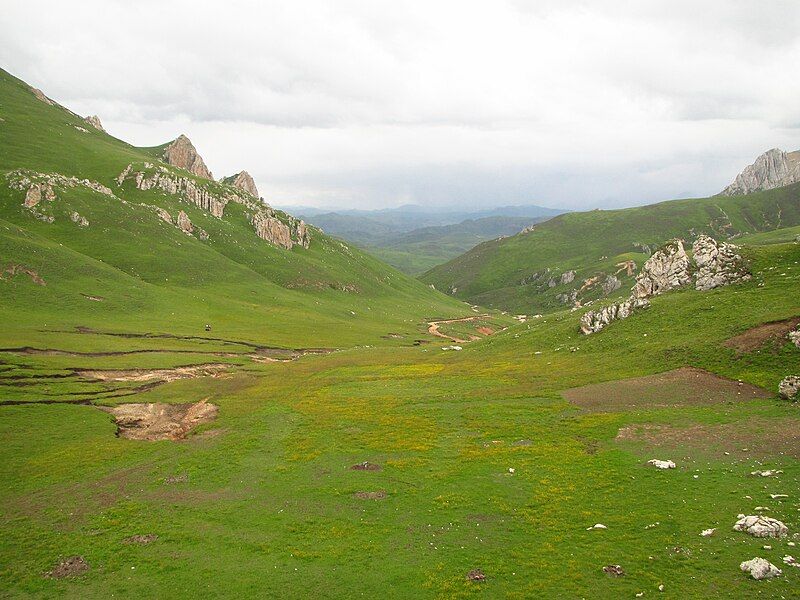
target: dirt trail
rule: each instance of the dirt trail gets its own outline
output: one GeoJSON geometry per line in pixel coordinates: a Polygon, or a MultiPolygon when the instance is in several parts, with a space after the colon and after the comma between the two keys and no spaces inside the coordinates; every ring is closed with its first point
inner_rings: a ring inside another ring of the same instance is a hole
{"type": "Polygon", "coordinates": [[[456,343],[466,343],[480,338],[472,335],[470,340],[465,340],[452,336],[447,335],[439,331],[439,326],[444,324],[473,321],[483,318],[489,317],[488,313],[487,314],[477,315],[453,319],[430,321],[427,322],[428,326],[428,333],[435,336],[450,340],[456,343]]]}

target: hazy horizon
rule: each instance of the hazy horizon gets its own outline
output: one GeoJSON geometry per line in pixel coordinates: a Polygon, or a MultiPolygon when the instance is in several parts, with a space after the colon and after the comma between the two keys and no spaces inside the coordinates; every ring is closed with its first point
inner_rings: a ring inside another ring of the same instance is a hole
{"type": "Polygon", "coordinates": [[[597,2],[455,2],[407,3],[348,1],[331,4],[319,1],[198,3],[142,1],[132,10],[125,1],[49,2],[34,0],[5,5],[0,56],[3,67],[81,115],[98,114],[109,133],[138,146],[154,146],[184,133],[190,137],[217,178],[244,169],[252,173],[264,198],[273,205],[315,207],[325,210],[389,208],[408,204],[476,210],[500,206],[536,205],[571,210],[626,207],[675,198],[715,195],[758,155],[775,146],[789,151],[800,147],[800,84],[786,69],[800,59],[800,3],[774,2],[767,11],[759,3],[711,1],[597,2]]]}

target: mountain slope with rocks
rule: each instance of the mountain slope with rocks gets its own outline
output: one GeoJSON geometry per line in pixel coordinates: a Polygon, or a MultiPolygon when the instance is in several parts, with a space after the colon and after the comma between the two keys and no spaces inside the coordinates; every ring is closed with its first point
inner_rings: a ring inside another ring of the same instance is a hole
{"type": "Polygon", "coordinates": [[[775,147],[761,155],[741,172],[730,185],[725,188],[720,194],[726,196],[744,195],[759,191],[769,190],[794,184],[800,182],[800,151],[786,152],[775,147]]]}
{"type": "MultiPolygon", "coordinates": [[[[272,340],[314,338],[313,322],[322,333],[325,323],[343,322],[337,335],[341,341],[363,337],[354,323],[364,321],[384,335],[391,322],[403,322],[407,315],[463,314],[463,306],[298,219],[260,200],[254,180],[245,172],[218,182],[187,135],[156,148],[136,148],[117,139],[80,117],[7,73],[0,71],[0,244],[1,267],[15,264],[35,272],[47,286],[29,287],[19,278],[0,284],[4,320],[38,322],[43,314],[60,305],[59,320],[76,325],[111,322],[118,311],[138,312],[153,327],[177,319],[190,331],[210,322],[230,322],[251,336],[269,330],[272,340]],[[102,297],[103,301],[87,302],[83,297],[102,297]],[[106,271],[102,278],[88,275],[106,271]]],[[[330,333],[319,334],[319,343],[335,345],[330,333]]]]}

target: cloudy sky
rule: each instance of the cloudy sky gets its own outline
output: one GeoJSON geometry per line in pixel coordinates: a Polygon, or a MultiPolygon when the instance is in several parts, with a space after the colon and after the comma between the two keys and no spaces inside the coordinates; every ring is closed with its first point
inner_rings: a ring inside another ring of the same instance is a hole
{"type": "Polygon", "coordinates": [[[471,207],[534,203],[571,209],[626,206],[678,197],[711,195],[725,186],[744,165],[768,148],[800,149],[800,2],[751,0],[477,1],[322,0],[201,2],[197,0],[71,1],[4,0],[0,32],[0,65],[81,114],[99,114],[110,133],[138,145],[156,145],[186,132],[217,177],[247,168],[268,201],[278,205],[377,208],[409,203],[471,207]]]}

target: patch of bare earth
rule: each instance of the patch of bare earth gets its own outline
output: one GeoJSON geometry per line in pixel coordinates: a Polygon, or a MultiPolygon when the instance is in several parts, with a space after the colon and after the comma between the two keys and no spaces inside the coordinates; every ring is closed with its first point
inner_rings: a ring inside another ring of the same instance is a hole
{"type": "Polygon", "coordinates": [[[755,458],[774,458],[780,456],[800,458],[800,417],[764,418],[758,417],[732,423],[707,425],[697,424],[684,427],[653,424],[634,424],[623,427],[619,431],[615,441],[623,443],[628,442],[645,446],[648,450],[655,449],[691,456],[727,453],[739,456],[744,455],[755,458]]]}
{"type": "Polygon", "coordinates": [[[763,324],[746,331],[725,341],[723,345],[727,347],[735,350],[739,353],[748,353],[759,349],[771,343],[779,345],[786,341],[786,337],[789,332],[797,327],[800,322],[800,317],[794,317],[787,319],[763,324]]]}
{"type": "Polygon", "coordinates": [[[382,490],[377,491],[360,491],[355,493],[354,497],[358,499],[371,500],[381,500],[386,498],[387,496],[386,492],[382,490]]]}
{"type": "Polygon", "coordinates": [[[168,382],[182,379],[211,376],[216,377],[233,365],[228,364],[211,363],[207,364],[185,366],[165,369],[139,369],[117,370],[75,370],[76,375],[94,380],[118,382],[148,382],[155,381],[168,382]]]}
{"type": "Polygon", "coordinates": [[[58,579],[77,576],[87,572],[90,568],[88,564],[82,556],[71,556],[61,561],[50,571],[45,574],[45,577],[50,578],[58,579]]]}
{"type": "Polygon", "coordinates": [[[381,471],[381,466],[377,464],[366,461],[361,463],[356,464],[350,467],[351,470],[366,471],[381,471]]]}
{"type": "Polygon", "coordinates": [[[196,403],[181,404],[139,403],[123,404],[113,407],[97,407],[114,416],[118,429],[118,436],[129,439],[150,441],[165,440],[177,440],[184,439],[189,432],[198,425],[209,422],[216,418],[218,411],[217,406],[203,400],[196,403]]]}
{"type": "Polygon", "coordinates": [[[719,404],[721,403],[771,397],[771,393],[759,387],[725,378],[703,370],[691,367],[684,367],[656,375],[607,382],[568,389],[562,392],[563,397],[571,403],[591,412],[614,412],[631,410],[719,404]]]}
{"type": "Polygon", "coordinates": [[[154,534],[144,534],[142,535],[134,535],[124,539],[122,543],[129,544],[135,544],[144,545],[152,543],[158,539],[158,535],[154,534]]]}

